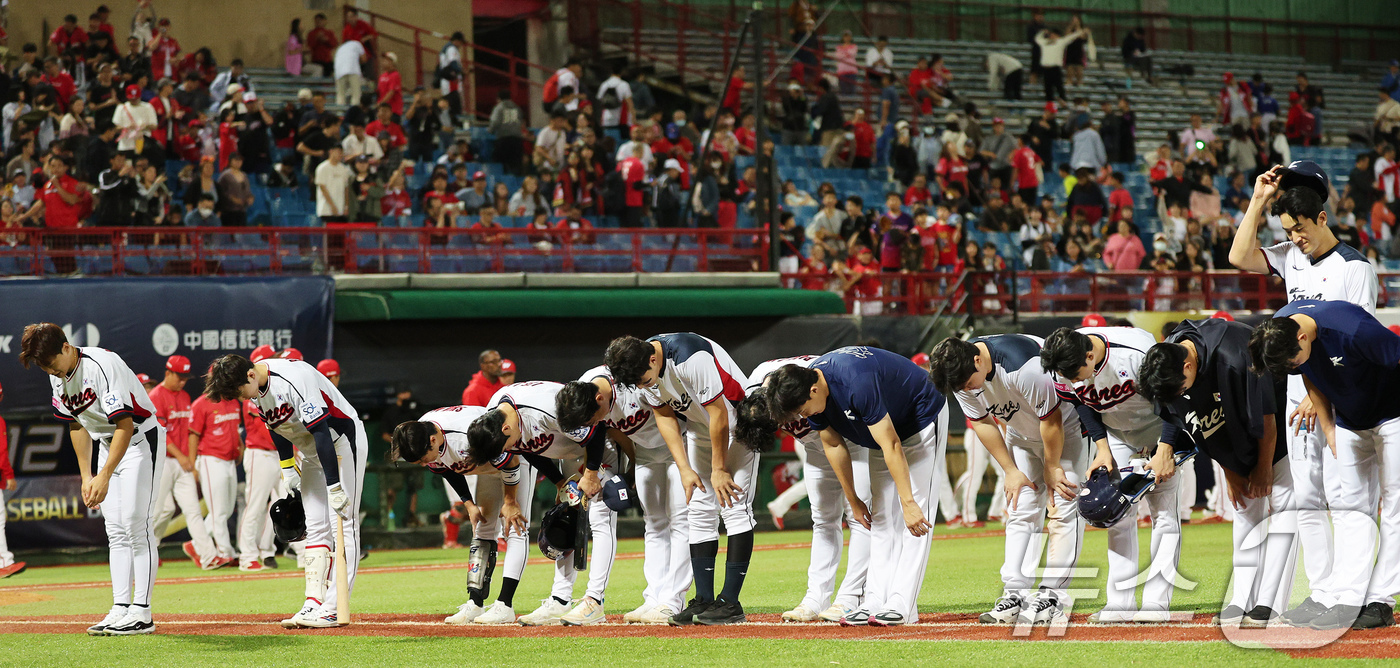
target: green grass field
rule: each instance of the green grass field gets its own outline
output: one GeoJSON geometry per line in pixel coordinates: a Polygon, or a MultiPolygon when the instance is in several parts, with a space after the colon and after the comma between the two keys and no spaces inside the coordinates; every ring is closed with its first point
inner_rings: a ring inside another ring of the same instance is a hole
{"type": "MultiPolygon", "coordinates": [[[[439,665],[484,659],[492,665],[553,665],[569,656],[606,665],[781,665],[785,666],[907,664],[986,665],[1033,662],[1035,666],[1101,664],[1199,664],[1210,660],[1243,666],[1303,661],[1269,650],[1246,650],[1221,642],[1077,642],[1071,626],[1064,645],[1012,639],[1008,629],[1005,641],[909,640],[737,640],[658,638],[575,639],[537,638],[316,637],[312,632],[267,636],[209,635],[162,635],[133,638],[103,638],[47,633],[1,634],[0,665],[32,666],[59,665],[439,665]]],[[[246,579],[235,571],[220,571],[217,578],[195,583],[165,583],[161,580],[208,576],[183,559],[162,566],[154,600],[157,624],[161,614],[290,614],[299,606],[302,586],[300,578],[246,579]]],[[[1001,592],[997,571],[1002,560],[1003,541],[999,536],[935,540],[920,601],[924,613],[977,613],[985,610],[1001,592]]],[[[450,615],[465,598],[465,570],[453,569],[359,574],[353,605],[355,613],[450,615]]],[[[1185,527],[1180,573],[1198,586],[1176,592],[1173,609],[1205,612],[1218,610],[1229,576],[1230,524],[1185,527]]],[[[805,587],[808,550],[795,548],[756,551],[742,598],[749,613],[779,613],[798,603],[805,587]]],[[[96,622],[111,604],[106,586],[39,591],[52,599],[0,605],[3,622],[48,615],[88,615],[96,622]]],[[[11,587],[107,581],[105,565],[38,568],[0,583],[0,602],[11,587]]],[[[641,559],[618,559],[609,585],[608,612],[618,615],[638,605],[643,584],[641,559]]],[[[467,550],[407,550],[375,553],[361,565],[365,568],[466,562],[467,550]]],[[[528,613],[549,590],[553,568],[547,564],[530,564],[515,600],[517,614],[528,613]]],[[[1098,577],[1074,584],[1079,589],[1103,589],[1106,532],[1087,532],[1081,567],[1098,568],[1098,577]]],[[[793,531],[758,535],[758,545],[806,543],[811,535],[793,531]]],[[[1102,594],[1096,599],[1078,601],[1075,612],[1090,613],[1103,604],[1102,594]]],[[[619,554],[641,552],[640,540],[622,540],[619,554]]],[[[1306,594],[1305,585],[1295,586],[1295,600],[1306,594]]],[[[1149,534],[1140,532],[1144,547],[1149,534]]]]}

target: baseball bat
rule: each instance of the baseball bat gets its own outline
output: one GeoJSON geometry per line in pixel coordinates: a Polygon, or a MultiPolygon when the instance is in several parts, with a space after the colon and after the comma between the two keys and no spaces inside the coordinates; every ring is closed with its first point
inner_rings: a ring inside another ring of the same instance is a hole
{"type": "Polygon", "coordinates": [[[337,615],[338,625],[345,626],[350,624],[348,572],[345,550],[345,543],[343,521],[339,514],[336,514],[336,548],[334,559],[337,601],[337,615]]]}

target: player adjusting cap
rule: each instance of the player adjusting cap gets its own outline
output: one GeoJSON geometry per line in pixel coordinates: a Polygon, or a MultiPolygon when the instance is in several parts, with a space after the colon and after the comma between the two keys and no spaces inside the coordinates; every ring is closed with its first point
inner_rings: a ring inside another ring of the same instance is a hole
{"type": "Polygon", "coordinates": [[[320,361],[316,366],[317,370],[327,377],[340,376],[340,366],[336,360],[328,358],[320,361]]]}
{"type": "Polygon", "coordinates": [[[1228,312],[1223,310],[1219,310],[1210,317],[1216,319],[1220,319],[1228,321],[1235,321],[1234,317],[1228,312]]]}
{"type": "Polygon", "coordinates": [[[930,359],[928,354],[920,351],[911,357],[911,361],[917,365],[923,366],[930,364],[930,359]]]}
{"type": "Polygon", "coordinates": [[[1081,321],[1081,327],[1106,327],[1108,323],[1105,317],[1097,313],[1089,313],[1084,316],[1081,321]]]}
{"type": "Polygon", "coordinates": [[[1308,160],[1298,160],[1291,163],[1285,168],[1281,175],[1279,184],[1280,190],[1287,190],[1293,187],[1302,186],[1307,187],[1318,193],[1321,199],[1325,202],[1329,197],[1328,177],[1325,171],[1315,162],[1308,160]]]}
{"type": "Polygon", "coordinates": [[[261,345],[254,349],[249,356],[250,361],[255,363],[274,356],[275,350],[269,345],[261,345]]]}
{"type": "Polygon", "coordinates": [[[506,359],[502,359],[501,364],[501,374],[512,374],[516,373],[516,366],[512,360],[506,359]]]}
{"type": "Polygon", "coordinates": [[[138,373],[137,376],[138,382],[144,385],[148,384],[153,382],[149,375],[142,373],[138,373]]]}
{"type": "Polygon", "coordinates": [[[277,353],[276,357],[283,359],[300,360],[304,360],[304,356],[297,348],[290,347],[277,353]]]}
{"type": "Polygon", "coordinates": [[[189,374],[191,370],[191,361],[186,357],[178,355],[172,355],[167,359],[166,366],[167,370],[180,374],[189,374]]]}

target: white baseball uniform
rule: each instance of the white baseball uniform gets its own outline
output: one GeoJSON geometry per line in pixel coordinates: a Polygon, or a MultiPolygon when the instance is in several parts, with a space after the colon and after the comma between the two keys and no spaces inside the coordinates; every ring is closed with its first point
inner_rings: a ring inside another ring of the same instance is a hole
{"type": "MultiPolygon", "coordinates": [[[[1089,432],[1090,444],[1102,439],[1107,440],[1116,468],[1126,467],[1133,458],[1150,458],[1155,454],[1162,430],[1162,420],[1155,414],[1152,403],[1137,393],[1139,368],[1148,349],[1156,343],[1155,336],[1141,329],[1124,327],[1080,328],[1081,333],[1100,340],[1105,347],[1105,356],[1093,370],[1093,376],[1084,381],[1072,383],[1057,375],[1054,387],[1061,399],[1072,404],[1089,432]]],[[[1174,586],[1166,577],[1176,572],[1180,551],[1179,476],[1174,476],[1147,493],[1145,503],[1152,516],[1152,578],[1145,583],[1141,610],[1168,611],[1174,586]]],[[[1135,513],[1126,516],[1108,528],[1109,562],[1105,610],[1132,614],[1139,609],[1134,596],[1138,574],[1138,536],[1135,513]]]]}
{"type": "MultiPolygon", "coordinates": [[[[780,429],[798,441],[798,451],[802,458],[804,480],[810,501],[813,530],[807,588],[801,604],[809,610],[820,614],[834,602],[846,609],[859,609],[864,595],[870,557],[870,531],[855,520],[842,488],[824,452],[820,434],[803,418],[780,425],[780,429]],[[850,548],[847,554],[847,569],[838,595],[835,587],[836,573],[840,564],[844,538],[842,528],[843,513],[851,530],[850,548]]],[[[848,442],[846,446],[851,457],[856,494],[869,506],[871,500],[868,450],[848,442]]],[[[810,355],[772,360],[760,364],[748,376],[750,380],[747,393],[759,388],[771,373],[786,365],[808,367],[819,357],[810,355]]]]}
{"type": "Polygon", "coordinates": [[[286,496],[282,488],[278,456],[266,426],[260,419],[258,410],[250,399],[241,404],[246,444],[243,458],[246,486],[245,502],[239,523],[238,546],[240,566],[247,566],[256,561],[262,562],[276,554],[272,524],[268,518],[268,509],[275,500],[286,496]]]}
{"type": "MultiPolygon", "coordinates": [[[[329,487],[339,481],[348,500],[348,518],[343,521],[348,584],[352,592],[359,561],[360,539],[359,510],[368,451],[368,441],[356,411],[332,383],[313,366],[301,360],[267,359],[257,363],[268,369],[268,381],[253,400],[269,429],[283,461],[301,453],[301,489],[307,528],[306,550],[330,550],[334,544],[336,519],[328,500],[329,487]],[[319,454],[313,430],[324,427],[328,429],[334,451],[319,454]],[[334,456],[338,462],[322,461],[334,456]]],[[[336,589],[328,588],[321,604],[322,614],[334,614],[336,607],[336,589]]],[[[326,582],[334,577],[333,570],[327,569],[326,582]]]]}
{"type": "Polygon", "coordinates": [[[201,395],[193,404],[190,431],[191,435],[198,438],[196,469],[199,473],[200,488],[208,506],[206,521],[214,541],[218,557],[233,559],[235,552],[229,529],[229,522],[237,502],[237,481],[236,460],[239,443],[240,401],[213,402],[201,395]]]}
{"type": "MultiPolygon", "coordinates": [[[[1000,573],[1007,593],[1024,597],[1034,584],[1034,571],[1039,562],[1039,552],[1029,552],[1033,541],[1038,542],[1045,523],[1048,494],[1044,478],[1043,444],[1039,429],[1041,420],[1049,419],[1059,412],[1064,440],[1060,463],[1069,482],[1078,485],[1089,462],[1074,407],[1059,400],[1051,375],[1040,366],[1039,354],[1043,339],[1016,333],[971,339],[971,343],[984,343],[990,352],[993,370],[981,390],[955,393],[965,416],[975,421],[992,415],[1005,424],[1004,438],[1018,467],[1038,488],[1021,488],[1015,508],[1007,508],[1005,559],[1000,573]]],[[[1065,591],[1077,562],[1085,528],[1074,500],[1055,498],[1056,511],[1049,525],[1045,572],[1040,588],[1049,590],[1061,601],[1066,600],[1065,591]]]]}
{"type": "Polygon", "coordinates": [[[101,348],[80,347],[78,366],[65,378],[50,377],[55,418],[69,422],[77,422],[90,436],[98,449],[94,471],[105,467],[117,422],[123,418],[132,418],[134,433],[110,480],[107,494],[101,505],[108,542],[114,604],[149,608],[159,560],[153,521],[157,487],[164,463],[165,434],[155,417],[155,407],[134,373],[117,354],[101,348]]]}
{"type": "MultiPolygon", "coordinates": [[[[1330,607],[1338,602],[1333,572],[1335,533],[1329,526],[1327,512],[1331,499],[1338,498],[1345,508],[1361,490],[1344,488],[1342,480],[1356,478],[1331,470],[1345,461],[1356,462],[1357,458],[1342,459],[1332,457],[1320,432],[1300,429],[1296,435],[1290,426],[1288,430],[1288,444],[1293,480],[1292,501],[1297,511],[1298,537],[1304,553],[1304,568],[1314,600],[1330,607]]],[[[1374,315],[1379,285],[1375,270],[1359,251],[1343,243],[1315,259],[1304,253],[1291,240],[1260,249],[1271,272],[1283,278],[1289,302],[1301,299],[1344,301],[1359,305],[1374,315]]],[[[1290,416],[1307,395],[1301,376],[1289,375],[1286,414],[1290,416]]],[[[1286,568],[1289,573],[1295,571],[1298,547],[1295,543],[1286,568]]],[[[1290,581],[1281,588],[1279,603],[1286,604],[1291,593],[1290,581]]],[[[1400,514],[1400,498],[1386,505],[1400,514]]],[[[1390,541],[1400,540],[1398,527],[1390,530],[1390,541]]],[[[1382,555],[1381,559],[1400,560],[1400,554],[1382,555]]]]}

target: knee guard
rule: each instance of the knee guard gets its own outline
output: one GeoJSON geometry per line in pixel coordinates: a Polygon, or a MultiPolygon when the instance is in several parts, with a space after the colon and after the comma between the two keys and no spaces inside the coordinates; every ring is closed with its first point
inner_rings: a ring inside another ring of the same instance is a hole
{"type": "Polygon", "coordinates": [[[489,594],[491,581],[497,561],[497,544],[495,540],[474,539],[470,548],[468,580],[468,594],[474,600],[485,601],[489,594]]]}
{"type": "Polygon", "coordinates": [[[304,550],[300,560],[305,570],[305,597],[320,602],[324,601],[327,585],[327,579],[332,557],[329,548],[318,546],[304,550]]]}

